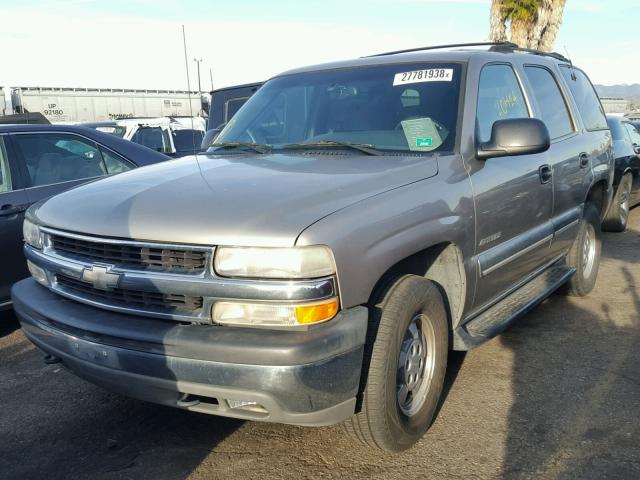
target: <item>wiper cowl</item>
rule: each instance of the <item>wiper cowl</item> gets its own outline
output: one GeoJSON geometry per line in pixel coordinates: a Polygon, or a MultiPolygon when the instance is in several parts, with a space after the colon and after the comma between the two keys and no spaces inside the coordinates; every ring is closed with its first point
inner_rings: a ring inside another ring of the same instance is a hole
{"type": "Polygon", "coordinates": [[[296,143],[283,145],[282,149],[300,149],[307,148],[307,149],[331,147],[346,148],[357,150],[368,155],[381,155],[380,151],[376,149],[374,145],[370,144],[363,144],[330,140],[321,140],[323,141],[304,143],[296,143]]]}
{"type": "Polygon", "coordinates": [[[246,142],[223,142],[221,143],[213,143],[209,145],[209,148],[242,148],[249,149],[261,154],[266,154],[271,152],[272,146],[268,144],[262,144],[246,142]]]}

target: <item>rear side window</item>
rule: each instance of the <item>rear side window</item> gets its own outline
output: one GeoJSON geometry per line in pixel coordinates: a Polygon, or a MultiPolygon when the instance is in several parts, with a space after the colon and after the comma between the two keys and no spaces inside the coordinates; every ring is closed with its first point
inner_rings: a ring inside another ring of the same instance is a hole
{"type": "Polygon", "coordinates": [[[495,121],[507,119],[529,117],[527,107],[519,83],[511,66],[503,64],[486,65],[480,74],[477,111],[476,116],[479,142],[485,142],[490,139],[492,127],[495,121]]]}
{"type": "Polygon", "coordinates": [[[185,129],[183,130],[176,130],[172,131],[176,152],[194,152],[199,151],[203,140],[204,132],[200,130],[185,129]]]}
{"type": "Polygon", "coordinates": [[[100,150],[104,161],[104,165],[107,173],[111,175],[112,174],[121,173],[129,170],[134,167],[128,161],[116,154],[106,149],[101,147],[100,150]]]}
{"type": "Polygon", "coordinates": [[[533,95],[540,111],[536,114],[546,125],[549,131],[550,137],[554,139],[561,137],[573,132],[573,127],[569,113],[566,104],[555,79],[551,72],[544,67],[526,66],[524,70],[533,91],[533,95]]]}
{"type": "Polygon", "coordinates": [[[566,66],[561,66],[560,70],[573,96],[584,123],[587,130],[594,130],[607,129],[607,124],[605,115],[601,104],[591,83],[585,74],[580,70],[566,66]]]}
{"type": "Polygon", "coordinates": [[[229,121],[246,102],[249,97],[239,97],[241,98],[236,98],[228,100],[225,105],[225,123],[229,121]]]}
{"type": "Polygon", "coordinates": [[[106,173],[101,154],[96,145],[91,141],[75,135],[63,133],[39,133],[35,134],[17,134],[13,136],[14,142],[24,159],[32,186],[39,186],[101,176],[106,173]]]}
{"type": "Polygon", "coordinates": [[[166,152],[170,151],[170,147],[161,127],[140,127],[134,134],[131,141],[147,147],[158,152],[166,152]]]}
{"type": "Polygon", "coordinates": [[[0,193],[4,193],[12,190],[11,178],[10,173],[7,154],[4,145],[4,141],[2,137],[0,137],[0,193]]]}

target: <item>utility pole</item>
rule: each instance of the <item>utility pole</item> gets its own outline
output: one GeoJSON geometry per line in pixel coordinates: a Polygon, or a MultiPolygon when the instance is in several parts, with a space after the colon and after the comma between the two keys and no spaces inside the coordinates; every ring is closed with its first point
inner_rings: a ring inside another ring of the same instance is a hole
{"type": "Polygon", "coordinates": [[[198,90],[200,97],[202,94],[200,77],[200,63],[204,60],[201,58],[199,59],[197,58],[192,59],[197,63],[197,67],[198,83],[198,90]]]}
{"type": "Polygon", "coordinates": [[[214,88],[213,83],[212,69],[210,68],[209,67],[210,73],[211,89],[212,92],[214,88]]]}

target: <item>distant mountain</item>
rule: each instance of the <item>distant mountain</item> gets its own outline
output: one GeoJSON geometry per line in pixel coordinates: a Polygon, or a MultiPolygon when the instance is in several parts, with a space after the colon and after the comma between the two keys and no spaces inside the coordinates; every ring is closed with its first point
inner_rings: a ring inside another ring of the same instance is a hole
{"type": "Polygon", "coordinates": [[[634,84],[606,85],[595,85],[596,90],[601,97],[621,97],[629,99],[635,98],[640,98],[640,84],[634,84]]]}

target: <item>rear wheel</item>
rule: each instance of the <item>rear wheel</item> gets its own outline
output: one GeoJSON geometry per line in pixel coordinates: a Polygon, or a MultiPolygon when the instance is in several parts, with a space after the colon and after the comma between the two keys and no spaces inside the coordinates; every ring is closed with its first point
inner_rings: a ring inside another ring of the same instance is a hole
{"type": "Polygon", "coordinates": [[[568,294],[576,296],[585,296],[592,290],[595,284],[599,267],[601,248],[601,240],[600,217],[598,211],[594,205],[586,203],[583,218],[580,223],[578,234],[571,248],[567,257],[567,264],[576,269],[575,273],[567,283],[566,290],[568,294]]]}
{"type": "Polygon", "coordinates": [[[632,186],[632,178],[631,174],[627,174],[622,177],[613,199],[612,204],[603,222],[603,229],[606,231],[617,232],[621,232],[625,230],[627,225],[630,207],[630,201],[632,186]]]}
{"type": "Polygon", "coordinates": [[[345,423],[346,431],[364,444],[387,451],[400,451],[409,448],[420,439],[431,425],[442,390],[446,369],[448,350],[448,323],[443,299],[437,287],[430,281],[416,275],[406,275],[397,280],[384,292],[380,301],[373,309],[365,363],[369,368],[363,383],[361,411],[345,423]]]}

